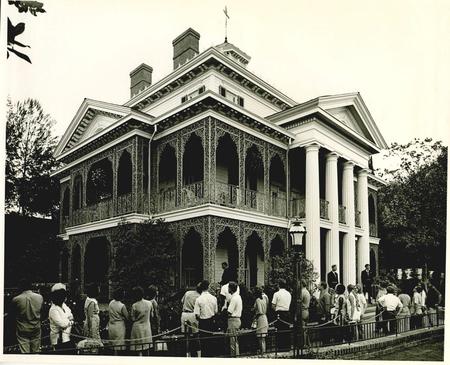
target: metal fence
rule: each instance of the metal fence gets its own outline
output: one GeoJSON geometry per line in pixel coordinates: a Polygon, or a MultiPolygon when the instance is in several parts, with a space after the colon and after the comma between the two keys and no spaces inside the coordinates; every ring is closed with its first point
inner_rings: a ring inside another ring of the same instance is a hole
{"type": "MultiPolygon", "coordinates": [[[[47,344],[43,346],[41,352],[46,354],[111,355],[134,356],[140,353],[145,356],[162,356],[175,357],[198,356],[197,351],[201,351],[201,357],[247,357],[270,353],[276,356],[281,353],[285,356],[292,357],[288,352],[292,351],[298,342],[301,354],[320,348],[374,339],[389,336],[394,336],[418,329],[440,326],[444,325],[444,309],[439,309],[435,311],[433,309],[427,313],[419,316],[408,316],[382,320],[383,313],[375,316],[374,320],[369,322],[349,323],[337,326],[332,320],[326,323],[306,326],[303,330],[303,338],[295,335],[292,324],[278,319],[270,323],[267,334],[258,334],[256,329],[243,329],[234,334],[223,332],[200,331],[199,333],[181,333],[181,326],[168,332],[155,335],[152,339],[125,340],[119,344],[105,340],[101,343],[85,337],[78,331],[74,331],[71,336],[76,340],[63,347],[53,347],[47,344]],[[283,322],[285,330],[280,330],[279,322],[283,322]]],[[[18,353],[18,345],[4,347],[4,353],[18,353]]]]}

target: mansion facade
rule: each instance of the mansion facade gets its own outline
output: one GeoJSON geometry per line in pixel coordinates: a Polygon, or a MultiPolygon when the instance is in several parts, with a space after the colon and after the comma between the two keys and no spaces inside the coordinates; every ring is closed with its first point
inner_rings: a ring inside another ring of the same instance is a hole
{"type": "Polygon", "coordinates": [[[365,264],[370,263],[376,271],[378,266],[377,207],[377,189],[385,184],[371,172],[370,157],[387,146],[359,93],[325,96],[298,104],[246,69],[251,57],[228,41],[199,53],[199,34],[190,28],[173,41],[173,72],[152,84],[152,68],[143,63],[130,73],[130,100],[122,105],[88,99],[84,100],[56,149],[55,157],[63,166],[53,174],[60,180],[60,237],[65,241],[61,261],[62,281],[79,280],[82,286],[93,281],[106,286],[114,255],[113,237],[119,224],[137,224],[152,218],[165,220],[177,241],[178,265],[173,270],[174,286],[192,286],[203,278],[216,282],[220,281],[222,273],[221,263],[227,261],[237,280],[249,286],[264,285],[271,268],[271,257],[282,254],[289,246],[289,230],[293,218],[299,218],[306,228],[304,251],[323,281],[332,264],[337,264],[344,284],[359,282],[365,264]]]}

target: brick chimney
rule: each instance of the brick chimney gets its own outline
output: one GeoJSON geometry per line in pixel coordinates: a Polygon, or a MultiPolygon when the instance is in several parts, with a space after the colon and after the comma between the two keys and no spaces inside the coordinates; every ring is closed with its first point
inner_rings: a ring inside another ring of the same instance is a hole
{"type": "Polygon", "coordinates": [[[173,50],[174,54],[173,59],[174,70],[181,66],[196,56],[199,52],[199,44],[200,34],[191,28],[189,28],[184,32],[172,41],[173,46],[173,50]]]}
{"type": "Polygon", "coordinates": [[[143,63],[130,72],[130,92],[131,98],[140,93],[152,84],[152,74],[153,68],[148,65],[143,63]]]}

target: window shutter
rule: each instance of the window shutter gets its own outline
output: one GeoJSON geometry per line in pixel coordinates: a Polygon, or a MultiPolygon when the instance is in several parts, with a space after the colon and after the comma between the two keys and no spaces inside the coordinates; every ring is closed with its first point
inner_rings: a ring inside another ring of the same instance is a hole
{"type": "Polygon", "coordinates": [[[181,99],[181,103],[185,103],[187,99],[186,95],[185,97],[184,95],[181,99]]]}
{"type": "Polygon", "coordinates": [[[198,91],[199,94],[203,94],[201,93],[205,92],[205,86],[201,86],[198,91]]]}
{"type": "Polygon", "coordinates": [[[238,97],[238,102],[241,107],[244,107],[244,99],[242,97],[238,97]]]}
{"type": "Polygon", "coordinates": [[[221,96],[226,97],[226,89],[221,86],[219,86],[219,92],[221,96]]]}

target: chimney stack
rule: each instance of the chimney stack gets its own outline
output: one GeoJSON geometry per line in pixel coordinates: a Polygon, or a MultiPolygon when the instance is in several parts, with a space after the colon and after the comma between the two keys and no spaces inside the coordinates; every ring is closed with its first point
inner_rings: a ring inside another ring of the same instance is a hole
{"type": "Polygon", "coordinates": [[[130,90],[131,98],[135,96],[140,93],[147,88],[152,85],[152,74],[153,68],[148,65],[143,63],[130,72],[130,90]]]}
{"type": "Polygon", "coordinates": [[[184,32],[172,41],[173,46],[173,50],[174,54],[173,59],[174,70],[181,66],[199,54],[199,44],[200,34],[191,28],[189,28],[184,32]]]}

